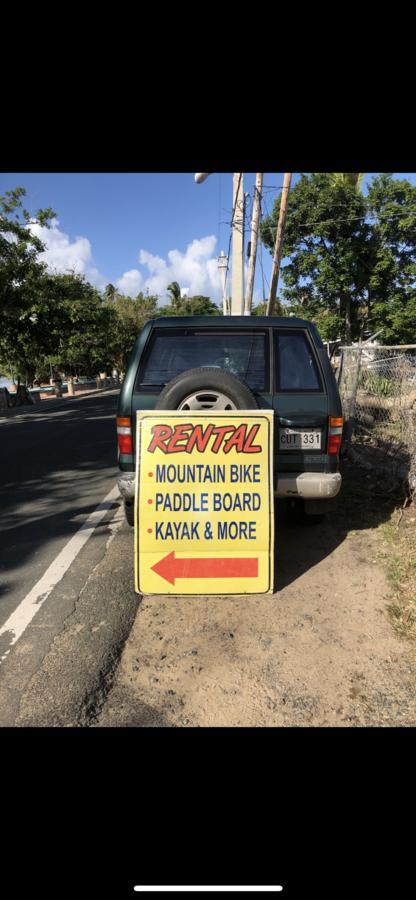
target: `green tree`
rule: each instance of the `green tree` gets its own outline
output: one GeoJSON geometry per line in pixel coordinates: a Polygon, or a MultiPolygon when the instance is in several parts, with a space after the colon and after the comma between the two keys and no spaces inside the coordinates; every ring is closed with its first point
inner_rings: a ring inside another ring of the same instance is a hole
{"type": "Polygon", "coordinates": [[[194,296],[182,298],[182,302],[180,308],[180,314],[193,316],[196,315],[204,315],[215,316],[222,315],[222,311],[209,297],[202,295],[194,295],[194,296]]]}
{"type": "MultiPolygon", "coordinates": [[[[289,312],[314,320],[326,340],[341,336],[348,342],[361,336],[366,328],[374,332],[382,328],[382,342],[405,343],[414,342],[416,327],[416,188],[407,179],[394,179],[391,174],[380,174],[372,179],[365,197],[360,190],[360,176],[347,173],[301,175],[290,196],[283,252],[289,263],[282,268],[283,296],[289,312]]],[[[272,216],[262,223],[263,242],[272,249],[279,205],[278,198],[272,216]]]]}
{"type": "Polygon", "coordinates": [[[39,304],[37,324],[42,333],[47,333],[49,341],[41,343],[43,355],[37,355],[37,365],[45,365],[45,361],[50,360],[52,364],[67,372],[72,370],[93,376],[100,370],[112,366],[112,346],[116,316],[113,307],[104,301],[98,290],[79,274],[73,272],[62,274],[45,274],[42,283],[41,300],[39,304]]]}
{"type": "MultiPolygon", "coordinates": [[[[334,179],[331,174],[315,173],[308,176],[302,175],[291,192],[287,215],[283,254],[290,261],[282,268],[283,298],[289,305],[288,311],[318,321],[325,338],[342,335],[348,344],[360,325],[360,308],[366,303],[372,255],[374,251],[371,229],[366,220],[366,202],[364,197],[348,179],[334,179]]],[[[262,223],[262,239],[272,252],[280,204],[278,197],[271,217],[262,223]]]]}
{"type": "Polygon", "coordinates": [[[365,220],[366,210],[364,198],[357,192],[356,187],[344,179],[336,180],[330,175],[321,173],[302,177],[291,193],[286,224],[284,255],[290,255],[289,265],[283,269],[282,274],[286,289],[283,295],[295,307],[292,311],[299,314],[299,306],[306,317],[324,319],[323,325],[330,324],[330,330],[342,330],[345,341],[350,342],[352,334],[352,318],[356,318],[357,307],[363,302],[367,272],[364,258],[367,254],[368,227],[365,220]]]}
{"type": "Polygon", "coordinates": [[[48,227],[54,213],[52,209],[38,210],[33,217],[23,208],[22,199],[26,193],[25,188],[19,187],[0,197],[0,364],[3,370],[30,381],[33,376],[32,356],[38,351],[41,336],[38,320],[38,309],[42,279],[46,268],[38,259],[39,254],[44,248],[44,244],[30,231],[30,225],[35,223],[48,227]]]}
{"type": "Polygon", "coordinates": [[[157,305],[158,300],[157,296],[139,293],[135,299],[128,296],[117,295],[113,308],[115,315],[114,329],[111,340],[114,365],[121,371],[126,371],[128,359],[136,339],[140,333],[146,321],[158,314],[157,305]]]}
{"type": "Polygon", "coordinates": [[[177,282],[172,282],[167,289],[171,296],[171,307],[163,307],[158,309],[158,314],[167,315],[189,316],[194,315],[222,315],[222,311],[209,297],[204,295],[182,296],[180,287],[177,282]]]}
{"type": "Polygon", "coordinates": [[[104,299],[110,302],[113,302],[116,298],[117,294],[117,290],[113,284],[109,283],[106,287],[104,291],[104,299]]]}
{"type": "Polygon", "coordinates": [[[360,190],[364,176],[364,173],[331,173],[331,180],[334,186],[341,184],[349,185],[353,187],[357,190],[360,190]]]}
{"type": "Polygon", "coordinates": [[[170,295],[170,300],[172,308],[175,312],[180,309],[182,299],[180,286],[178,282],[174,281],[166,287],[170,295]]]}
{"type": "Polygon", "coordinates": [[[383,327],[382,340],[386,343],[414,343],[416,332],[416,187],[406,179],[395,179],[389,174],[380,174],[373,179],[369,187],[367,201],[369,213],[373,216],[373,230],[375,247],[369,283],[369,314],[374,332],[383,327]]]}

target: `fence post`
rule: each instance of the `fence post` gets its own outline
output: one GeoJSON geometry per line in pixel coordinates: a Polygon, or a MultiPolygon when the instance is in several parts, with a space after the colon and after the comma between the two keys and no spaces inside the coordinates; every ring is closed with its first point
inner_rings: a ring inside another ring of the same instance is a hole
{"type": "MultiPolygon", "coordinates": [[[[346,437],[346,441],[350,443],[354,427],[354,420],[356,408],[356,402],[358,387],[361,364],[362,351],[361,344],[357,350],[356,364],[354,373],[352,386],[347,406],[346,437]]],[[[355,348],[349,348],[355,352],[355,348]]]]}
{"type": "Polygon", "coordinates": [[[409,470],[407,476],[408,487],[410,495],[413,496],[416,492],[416,429],[415,425],[416,411],[411,410],[402,410],[407,424],[407,442],[409,450],[409,470]]]}
{"type": "Polygon", "coordinates": [[[355,416],[356,404],[357,395],[361,365],[362,349],[360,345],[357,354],[357,358],[356,369],[354,377],[351,400],[352,414],[353,418],[355,416]]]}

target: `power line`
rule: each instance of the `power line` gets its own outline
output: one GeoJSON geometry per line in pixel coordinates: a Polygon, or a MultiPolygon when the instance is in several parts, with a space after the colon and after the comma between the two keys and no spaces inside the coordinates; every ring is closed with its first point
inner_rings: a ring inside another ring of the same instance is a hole
{"type": "MultiPolygon", "coordinates": [[[[371,213],[363,213],[362,215],[356,216],[350,216],[346,218],[333,218],[325,220],[316,220],[304,223],[298,223],[296,227],[309,227],[315,225],[337,224],[343,222],[350,222],[358,220],[363,220],[364,223],[369,220],[379,221],[383,221],[383,216],[380,212],[379,214],[371,213]]],[[[409,216],[412,212],[416,216],[416,209],[414,210],[403,210],[390,213],[386,211],[385,216],[387,220],[398,216],[404,217],[409,216]]],[[[271,225],[268,226],[272,232],[277,230],[277,226],[271,225]]],[[[267,217],[271,218],[269,212],[267,217]]]]}

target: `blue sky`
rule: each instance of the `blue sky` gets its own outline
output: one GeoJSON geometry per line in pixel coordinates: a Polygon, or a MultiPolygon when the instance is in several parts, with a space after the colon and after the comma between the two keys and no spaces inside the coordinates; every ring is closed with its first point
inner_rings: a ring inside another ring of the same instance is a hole
{"type": "MultiPolygon", "coordinates": [[[[164,285],[175,279],[191,293],[208,293],[218,301],[216,259],[221,249],[227,252],[232,203],[232,175],[225,173],[211,175],[204,184],[197,186],[191,173],[8,173],[0,175],[0,193],[20,185],[28,190],[25,205],[32,214],[38,208],[51,206],[57,214],[57,223],[50,233],[40,233],[48,246],[46,259],[49,265],[59,271],[74,267],[101,288],[110,281],[120,287],[122,291],[134,294],[146,287],[161,294],[161,302],[165,301],[164,285]]],[[[283,173],[266,173],[264,177],[264,199],[266,210],[270,211],[283,180],[283,173]]],[[[271,265],[271,255],[263,248],[263,268],[267,294],[271,265]]],[[[262,286],[261,267],[257,265],[255,288],[255,302],[261,300],[262,286]]],[[[244,190],[252,195],[255,175],[247,172],[244,176],[244,190]]],[[[400,174],[416,184],[416,174],[400,174]]]]}

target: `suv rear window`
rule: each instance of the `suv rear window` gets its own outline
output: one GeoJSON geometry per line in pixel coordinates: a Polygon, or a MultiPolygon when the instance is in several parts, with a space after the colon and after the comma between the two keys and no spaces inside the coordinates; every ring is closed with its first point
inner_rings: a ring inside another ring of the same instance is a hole
{"type": "Polygon", "coordinates": [[[300,331],[284,331],[275,333],[275,351],[277,387],[278,391],[322,391],[322,384],[318,368],[312,348],[305,333],[300,331]]]}
{"type": "Polygon", "coordinates": [[[174,332],[170,330],[156,331],[146,352],[138,373],[135,390],[143,391],[163,386],[185,370],[203,366],[216,366],[240,377],[255,391],[265,390],[268,379],[267,332],[232,332],[228,330],[220,331],[193,331],[188,329],[174,332]]]}

